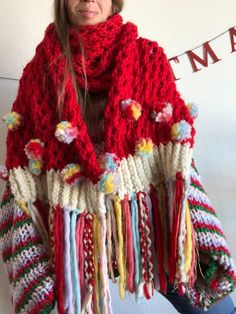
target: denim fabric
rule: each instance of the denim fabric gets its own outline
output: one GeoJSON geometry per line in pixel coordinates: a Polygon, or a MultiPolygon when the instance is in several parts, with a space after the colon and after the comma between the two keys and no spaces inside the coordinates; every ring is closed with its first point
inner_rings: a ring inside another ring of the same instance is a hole
{"type": "Polygon", "coordinates": [[[181,297],[178,294],[177,290],[173,290],[171,285],[168,285],[167,294],[162,294],[174,307],[179,313],[184,314],[232,314],[236,313],[236,309],[230,296],[227,296],[216,304],[214,305],[206,311],[203,309],[198,308],[194,307],[190,304],[188,300],[185,296],[181,297]]]}

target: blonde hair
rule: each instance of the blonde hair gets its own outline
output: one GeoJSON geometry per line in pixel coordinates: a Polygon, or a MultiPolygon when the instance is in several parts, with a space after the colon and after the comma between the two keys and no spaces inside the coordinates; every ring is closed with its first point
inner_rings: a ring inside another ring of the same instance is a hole
{"type": "MultiPolygon", "coordinates": [[[[70,23],[66,7],[66,0],[54,0],[54,21],[56,29],[62,48],[62,52],[65,56],[66,60],[66,66],[63,80],[61,84],[58,88],[58,99],[57,106],[60,117],[61,115],[62,108],[64,97],[65,87],[65,83],[67,78],[69,74],[71,74],[76,94],[77,102],[79,101],[82,108],[81,109],[83,115],[85,111],[86,102],[89,96],[87,87],[86,70],[83,64],[83,69],[85,80],[85,92],[83,98],[81,92],[76,82],[76,78],[75,74],[71,60],[71,51],[69,41],[69,29],[70,23]]],[[[124,1],[123,0],[112,0],[112,14],[119,13],[123,10],[124,1]]],[[[84,52],[81,44],[81,52],[84,57],[84,52]]]]}

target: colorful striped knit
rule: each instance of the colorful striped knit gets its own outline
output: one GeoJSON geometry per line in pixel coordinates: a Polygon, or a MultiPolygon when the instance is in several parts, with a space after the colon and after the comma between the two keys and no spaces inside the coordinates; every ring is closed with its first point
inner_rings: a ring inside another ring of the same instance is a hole
{"type": "Polygon", "coordinates": [[[9,184],[7,184],[2,199],[0,211],[0,248],[7,273],[9,277],[11,293],[11,300],[14,306],[15,313],[24,314],[43,314],[50,313],[53,308],[55,303],[54,290],[54,280],[52,276],[52,266],[45,246],[32,220],[21,208],[16,202],[11,192],[9,184]]]}
{"type": "Polygon", "coordinates": [[[208,308],[212,303],[215,303],[234,290],[236,279],[235,265],[225,238],[223,230],[214,208],[202,184],[200,176],[196,166],[196,163],[193,159],[191,170],[191,183],[188,192],[188,199],[191,217],[195,233],[195,237],[198,245],[199,259],[199,266],[194,288],[190,288],[187,294],[191,303],[196,306],[208,308]]]}

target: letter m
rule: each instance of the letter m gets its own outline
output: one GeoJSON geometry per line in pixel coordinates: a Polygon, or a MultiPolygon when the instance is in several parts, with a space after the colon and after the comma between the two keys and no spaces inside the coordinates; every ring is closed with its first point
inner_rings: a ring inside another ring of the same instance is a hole
{"type": "Polygon", "coordinates": [[[208,67],[209,63],[208,62],[208,55],[212,58],[213,62],[211,63],[215,63],[221,60],[216,55],[210,45],[209,42],[205,42],[203,45],[203,58],[201,58],[191,50],[187,51],[187,54],[190,62],[193,69],[193,72],[196,72],[202,69],[197,68],[196,61],[198,62],[205,67],[208,67]]]}

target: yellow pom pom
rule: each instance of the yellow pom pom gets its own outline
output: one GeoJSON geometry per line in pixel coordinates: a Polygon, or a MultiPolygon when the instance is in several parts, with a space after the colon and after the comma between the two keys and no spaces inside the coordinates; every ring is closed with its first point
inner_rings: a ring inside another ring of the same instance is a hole
{"type": "Polygon", "coordinates": [[[115,193],[117,190],[119,186],[120,180],[119,176],[117,173],[113,172],[105,171],[107,172],[104,172],[99,183],[100,190],[104,193],[107,194],[115,193]]]}
{"type": "Polygon", "coordinates": [[[141,140],[140,138],[136,144],[135,150],[137,155],[139,155],[141,157],[148,157],[153,153],[153,149],[154,145],[151,139],[149,138],[142,138],[141,140]]]}
{"type": "Polygon", "coordinates": [[[22,125],[23,119],[21,115],[19,113],[12,111],[12,112],[5,114],[2,118],[5,122],[9,130],[15,130],[17,129],[22,125]]]}

